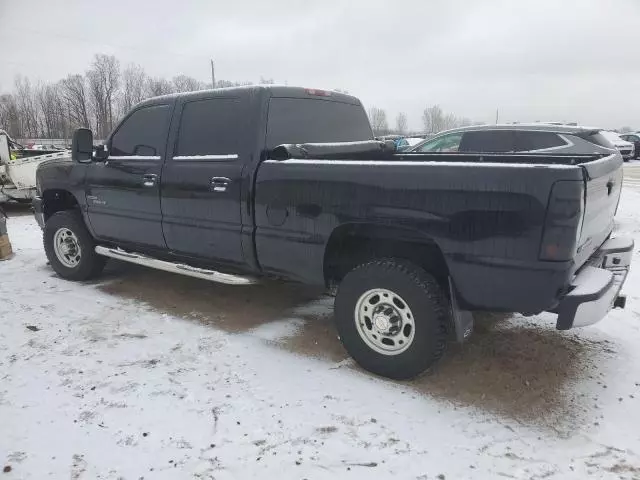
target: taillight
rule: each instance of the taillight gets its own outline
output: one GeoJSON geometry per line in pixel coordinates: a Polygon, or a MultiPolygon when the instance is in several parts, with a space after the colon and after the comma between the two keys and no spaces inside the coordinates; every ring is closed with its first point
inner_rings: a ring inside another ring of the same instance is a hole
{"type": "Polygon", "coordinates": [[[584,211],[584,184],[580,181],[558,181],[553,185],[548,204],[539,256],[541,260],[554,261],[565,261],[570,260],[575,256],[579,242],[584,211]]]}

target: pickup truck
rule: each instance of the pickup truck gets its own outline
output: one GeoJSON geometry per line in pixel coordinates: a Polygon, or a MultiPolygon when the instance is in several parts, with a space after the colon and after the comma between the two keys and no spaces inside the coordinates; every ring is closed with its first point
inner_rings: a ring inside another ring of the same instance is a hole
{"type": "Polygon", "coordinates": [[[338,333],[347,351],[363,367],[379,375],[403,380],[421,374],[441,357],[450,338],[464,339],[472,332],[472,311],[485,310],[534,314],[545,311],[558,313],[557,328],[562,330],[597,322],[614,306],[623,307],[625,298],[619,294],[629,268],[633,241],[611,236],[622,184],[622,158],[612,145],[602,140],[597,130],[577,129],[563,135],[588,142],[588,154],[527,153],[395,153],[392,142],[375,142],[364,108],[357,98],[336,92],[281,86],[253,86],[167,95],[143,101],[127,114],[101,147],[94,148],[91,131],[79,128],[73,136],[72,159],[51,160],[38,167],[35,216],[43,230],[45,253],[53,269],[64,279],[85,280],[100,274],[108,257],[177,273],[240,286],[270,278],[324,286],[336,295],[334,313],[338,333]]]}

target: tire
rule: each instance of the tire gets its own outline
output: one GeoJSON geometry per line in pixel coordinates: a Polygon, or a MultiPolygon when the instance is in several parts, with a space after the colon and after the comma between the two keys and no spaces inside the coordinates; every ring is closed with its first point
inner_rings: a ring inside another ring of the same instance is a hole
{"type": "Polygon", "coordinates": [[[88,280],[97,276],[101,273],[106,263],[106,258],[95,254],[95,242],[85,225],[80,213],[75,211],[62,211],[54,214],[47,221],[44,228],[43,240],[45,252],[48,260],[54,271],[63,278],[76,281],[88,280]],[[56,248],[55,242],[71,245],[68,256],[62,253],[63,246],[56,248]],[[79,249],[74,251],[76,245],[79,249]]]}
{"type": "Polygon", "coordinates": [[[448,299],[433,276],[411,263],[397,259],[378,259],[357,267],[345,276],[339,287],[335,303],[335,319],[340,338],[345,348],[358,364],[372,373],[397,380],[410,379],[420,374],[436,363],[445,351],[451,319],[448,299]],[[390,335],[379,335],[379,326],[390,335]],[[397,329],[400,323],[400,332],[394,333],[393,328],[397,329]],[[384,291],[389,295],[383,300],[384,291]],[[371,310],[371,318],[365,314],[371,310]],[[392,329],[384,330],[390,324],[392,329]],[[376,291],[379,297],[376,303],[376,291]]]}

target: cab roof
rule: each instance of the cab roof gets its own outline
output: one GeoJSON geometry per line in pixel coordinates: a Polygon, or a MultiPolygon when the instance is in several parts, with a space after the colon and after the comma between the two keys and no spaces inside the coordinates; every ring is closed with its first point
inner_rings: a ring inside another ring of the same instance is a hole
{"type": "Polygon", "coordinates": [[[330,90],[280,85],[251,85],[244,86],[220,88],[178,93],[174,93],[150,98],[141,102],[136,106],[156,105],[181,98],[190,99],[201,99],[215,97],[231,97],[260,96],[286,98],[298,98],[317,99],[347,103],[355,105],[361,105],[360,100],[354,96],[330,90]]]}

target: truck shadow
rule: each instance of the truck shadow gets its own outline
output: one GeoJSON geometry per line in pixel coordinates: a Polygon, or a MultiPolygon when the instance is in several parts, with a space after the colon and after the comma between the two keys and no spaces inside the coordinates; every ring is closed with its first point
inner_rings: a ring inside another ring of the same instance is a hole
{"type": "Polygon", "coordinates": [[[497,319],[477,319],[475,333],[465,345],[451,344],[446,355],[431,373],[408,383],[422,394],[449,401],[459,406],[473,407],[492,412],[521,423],[553,429],[563,434],[568,432],[597,401],[593,394],[586,395],[580,385],[604,380],[605,363],[615,353],[610,342],[588,340],[574,333],[556,331],[548,321],[535,321],[520,316],[504,317],[497,319]]]}
{"type": "MultiPolygon", "coordinates": [[[[484,410],[521,423],[564,431],[575,423],[598,400],[580,393],[580,383],[602,381],[606,367],[602,364],[614,354],[613,345],[605,340],[598,342],[582,338],[576,334],[556,331],[549,320],[542,317],[535,319],[499,314],[477,314],[475,333],[465,345],[451,344],[443,359],[433,370],[415,380],[397,383],[412,390],[417,394],[450,402],[456,406],[484,410]]],[[[270,283],[246,287],[230,286],[175,275],[113,261],[104,282],[96,287],[107,293],[143,302],[152,308],[173,315],[212,326],[234,334],[249,334],[296,354],[339,362],[349,358],[337,337],[333,322],[332,299],[323,296],[320,290],[292,284],[270,283]]],[[[360,368],[349,362],[344,362],[339,368],[360,368]]]]}

